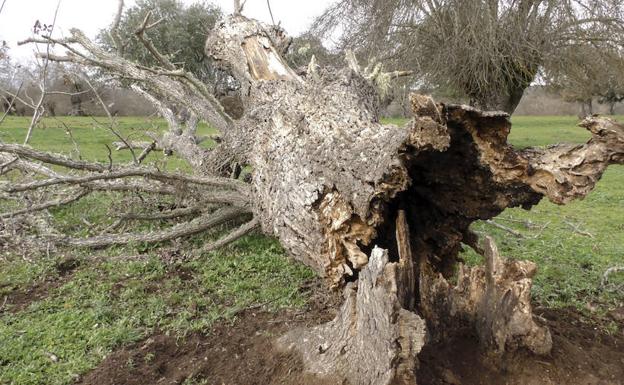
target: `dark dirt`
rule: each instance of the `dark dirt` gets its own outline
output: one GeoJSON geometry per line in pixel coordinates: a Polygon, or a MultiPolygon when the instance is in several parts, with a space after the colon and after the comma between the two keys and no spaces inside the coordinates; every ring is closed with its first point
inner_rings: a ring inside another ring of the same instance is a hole
{"type": "Polygon", "coordinates": [[[296,385],[329,385],[340,384],[339,380],[321,379],[309,374],[303,373],[301,359],[295,355],[277,351],[272,348],[272,340],[291,328],[308,324],[311,320],[326,319],[326,315],[319,312],[312,313],[287,311],[277,313],[255,312],[250,310],[240,314],[238,320],[234,324],[224,323],[214,328],[209,335],[197,334],[181,339],[160,333],[154,335],[146,340],[113,353],[97,368],[85,376],[79,383],[83,385],[133,385],[156,384],[182,384],[186,381],[193,384],[262,385],[273,384],[296,385]]]}
{"type": "Polygon", "coordinates": [[[539,357],[523,351],[506,356],[498,363],[485,359],[479,350],[476,338],[472,336],[458,337],[444,344],[428,346],[424,348],[420,355],[421,366],[418,376],[420,385],[456,384],[471,385],[624,385],[624,323],[619,323],[619,331],[613,335],[607,335],[600,320],[588,320],[572,309],[553,310],[543,309],[535,312],[545,319],[553,334],[553,349],[550,356],[539,357]]]}
{"type": "MultiPolygon", "coordinates": [[[[272,340],[291,328],[327,321],[332,316],[326,303],[303,312],[283,311],[277,314],[249,311],[241,313],[237,321],[216,326],[208,335],[196,334],[179,339],[158,332],[146,340],[113,353],[97,368],[83,377],[80,385],[95,385],[183,384],[186,380],[193,384],[262,385],[272,384],[295,385],[333,385],[342,383],[334,379],[318,378],[304,372],[301,359],[294,355],[277,351],[272,346],[272,340]]],[[[505,357],[497,364],[483,357],[473,336],[458,337],[445,344],[426,347],[420,355],[421,368],[418,374],[419,385],[453,384],[461,385],[624,385],[624,324],[620,324],[620,331],[614,335],[608,335],[597,324],[589,322],[573,310],[544,310],[537,312],[545,318],[553,333],[554,349],[550,356],[538,357],[526,352],[519,352],[505,357]]]]}
{"type": "MultiPolygon", "coordinates": [[[[304,373],[302,360],[295,355],[277,351],[272,346],[272,339],[295,327],[306,326],[330,320],[332,302],[323,299],[306,311],[284,311],[277,313],[256,312],[249,310],[240,314],[236,322],[219,324],[208,335],[196,334],[183,338],[158,333],[141,342],[114,352],[97,368],[83,377],[79,384],[93,385],[183,384],[186,380],[194,384],[235,384],[333,385],[342,383],[334,379],[320,378],[304,373]]],[[[599,325],[589,322],[573,310],[542,310],[541,313],[553,332],[554,348],[550,356],[538,357],[524,351],[504,357],[498,364],[487,359],[479,352],[477,341],[473,336],[458,337],[442,345],[427,346],[420,355],[421,368],[418,374],[419,385],[453,384],[461,385],[624,385],[624,323],[615,335],[607,335],[599,325]]]]}
{"type": "Polygon", "coordinates": [[[74,271],[80,264],[79,260],[72,258],[67,258],[58,262],[55,267],[56,274],[47,275],[44,280],[24,289],[19,289],[13,290],[0,299],[0,305],[4,304],[4,306],[0,306],[0,314],[3,312],[17,313],[27,308],[30,304],[48,297],[49,293],[70,280],[74,271]]]}

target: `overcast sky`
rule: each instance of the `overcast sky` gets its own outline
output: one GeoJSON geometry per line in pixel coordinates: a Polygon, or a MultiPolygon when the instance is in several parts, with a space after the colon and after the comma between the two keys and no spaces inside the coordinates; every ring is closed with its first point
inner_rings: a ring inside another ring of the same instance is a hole
{"type": "MultiPolygon", "coordinates": [[[[18,47],[16,42],[32,35],[32,28],[36,20],[40,20],[41,24],[52,23],[58,0],[4,0],[5,4],[0,16],[0,40],[6,40],[11,49],[10,53],[13,58],[21,60],[32,56],[32,47],[18,47]]],[[[117,0],[61,0],[54,35],[57,37],[66,35],[69,29],[76,27],[83,30],[89,37],[94,37],[100,29],[105,27],[111,22],[116,10],[117,0]]],[[[270,0],[272,10],[276,22],[280,21],[282,25],[290,35],[295,36],[306,30],[314,18],[320,14],[325,8],[336,0],[270,0]]],[[[267,22],[271,22],[266,0],[247,0],[243,14],[267,22]]],[[[212,0],[211,2],[220,6],[226,13],[230,13],[232,9],[232,0],[212,0]]],[[[126,6],[134,5],[135,0],[126,0],[126,6]]],[[[183,3],[191,4],[194,0],[182,0],[183,3]]]]}

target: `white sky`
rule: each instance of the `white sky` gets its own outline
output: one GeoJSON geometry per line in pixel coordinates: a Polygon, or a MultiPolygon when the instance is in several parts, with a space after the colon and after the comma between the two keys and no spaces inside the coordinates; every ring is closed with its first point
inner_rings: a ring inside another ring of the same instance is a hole
{"type": "MultiPolygon", "coordinates": [[[[31,36],[33,26],[38,19],[43,25],[52,23],[58,0],[5,0],[5,4],[0,16],[0,40],[6,40],[10,47],[10,55],[16,60],[23,60],[33,57],[33,47],[24,46],[18,47],[16,42],[31,36]]],[[[111,23],[116,10],[117,0],[61,0],[54,36],[58,37],[66,35],[69,29],[75,27],[81,29],[90,37],[94,37],[98,31],[111,23]]],[[[270,0],[271,7],[276,23],[280,21],[290,36],[295,36],[305,31],[315,17],[319,15],[325,8],[336,0],[270,0]]],[[[266,0],[247,0],[243,13],[244,15],[267,22],[271,21],[266,0]]],[[[232,0],[212,0],[211,2],[218,5],[227,13],[232,12],[232,0]]],[[[133,5],[135,0],[126,0],[126,7],[133,5]]],[[[191,4],[194,0],[182,0],[183,3],[191,4]]]]}

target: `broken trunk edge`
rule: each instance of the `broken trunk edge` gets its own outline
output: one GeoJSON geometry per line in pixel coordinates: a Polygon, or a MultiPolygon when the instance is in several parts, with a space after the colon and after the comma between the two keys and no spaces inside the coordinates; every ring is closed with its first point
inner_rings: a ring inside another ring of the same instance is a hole
{"type": "Polygon", "coordinates": [[[357,284],[349,283],[345,289],[345,301],[335,319],[325,324],[306,329],[293,330],[277,340],[277,347],[284,350],[293,350],[300,353],[306,366],[306,370],[320,376],[340,376],[353,385],[387,385],[401,383],[415,383],[415,373],[418,365],[417,356],[425,342],[426,328],[424,320],[415,313],[403,309],[397,294],[403,276],[400,263],[388,262],[388,251],[375,246],[372,252],[367,266],[361,270],[357,284]]]}
{"type": "MultiPolygon", "coordinates": [[[[276,344],[279,349],[300,352],[308,372],[323,377],[338,377],[352,385],[378,385],[417,384],[416,372],[419,366],[418,355],[425,344],[452,337],[454,333],[473,332],[478,335],[482,350],[495,361],[502,359],[504,354],[524,347],[536,354],[548,354],[552,347],[552,338],[549,329],[535,322],[530,301],[531,282],[537,268],[532,262],[511,260],[501,257],[492,238],[486,237],[483,243],[485,265],[471,268],[460,266],[456,285],[452,285],[440,275],[423,266],[419,267],[419,283],[413,282],[415,264],[408,260],[412,252],[405,246],[398,262],[389,262],[388,251],[377,247],[372,250],[368,263],[360,272],[358,281],[349,283],[344,290],[345,300],[336,317],[330,322],[309,328],[294,330],[279,338],[276,344]],[[410,303],[404,289],[419,284],[420,303],[416,306],[423,316],[405,308],[410,303]]],[[[403,216],[400,212],[396,223],[401,224],[403,216]]],[[[398,236],[404,228],[399,225],[398,236]]]]}

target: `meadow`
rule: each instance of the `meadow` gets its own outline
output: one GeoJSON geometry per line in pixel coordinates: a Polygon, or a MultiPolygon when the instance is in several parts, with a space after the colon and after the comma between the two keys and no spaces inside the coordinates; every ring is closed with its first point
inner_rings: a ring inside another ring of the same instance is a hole
{"type": "MultiPolygon", "coordinates": [[[[310,292],[302,289],[314,277],[310,270],[291,261],[275,240],[259,235],[247,236],[224,250],[205,254],[193,259],[166,262],[162,255],[198,245],[218,234],[202,234],[186,241],[162,246],[136,245],[93,251],[68,249],[33,259],[18,249],[0,256],[0,384],[68,384],[95,366],[113,350],[144,338],[157,330],[179,337],[196,331],[208,332],[215,322],[231,322],[241,310],[257,306],[272,312],[282,308],[303,308],[310,292]],[[15,297],[29,298],[21,303],[6,299],[15,297]]],[[[624,265],[624,166],[611,166],[588,198],[560,207],[545,200],[530,210],[508,209],[492,221],[475,223],[474,231],[492,235],[504,256],[535,261],[539,268],[533,290],[534,300],[543,307],[574,307],[595,318],[623,305],[624,274],[614,274],[603,286],[603,275],[609,267],[624,265]]],[[[108,161],[110,143],[118,140],[108,127],[106,118],[64,117],[45,119],[35,132],[31,143],[33,147],[91,160],[108,161]]],[[[578,124],[576,117],[532,117],[514,116],[510,142],[517,147],[542,146],[562,142],[582,143],[590,137],[578,124]]],[[[106,223],[110,221],[108,208],[115,203],[115,196],[100,194],[82,200],[68,208],[51,210],[52,219],[71,233],[86,234],[84,223],[106,223]]],[[[146,131],[160,132],[167,126],[163,120],[144,117],[119,118],[114,130],[129,140],[149,140],[146,131]]],[[[28,118],[9,117],[0,126],[0,142],[22,142],[28,123],[28,118]]],[[[165,169],[188,170],[181,160],[155,153],[147,159],[165,169]]],[[[130,152],[113,150],[111,154],[114,163],[131,161],[130,152]]],[[[467,249],[463,255],[469,265],[479,263],[481,257],[467,249]]],[[[203,124],[198,130],[202,136],[215,132],[203,124]]],[[[402,124],[406,120],[388,119],[390,123],[402,124]]],[[[616,322],[606,328],[618,328],[616,322]]]]}

